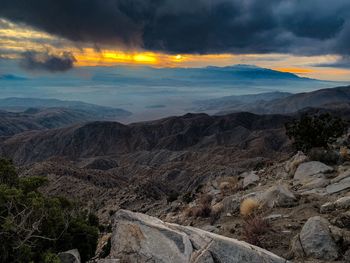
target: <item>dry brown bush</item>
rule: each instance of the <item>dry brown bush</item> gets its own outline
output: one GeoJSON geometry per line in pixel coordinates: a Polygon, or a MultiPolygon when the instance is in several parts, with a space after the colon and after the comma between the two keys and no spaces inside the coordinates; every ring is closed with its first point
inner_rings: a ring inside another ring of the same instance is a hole
{"type": "Polygon", "coordinates": [[[199,217],[203,217],[205,218],[210,216],[212,212],[211,203],[211,202],[213,198],[211,195],[203,194],[199,199],[199,204],[196,206],[189,208],[185,211],[185,215],[188,217],[195,217],[195,218],[199,217]]]}
{"type": "Polygon", "coordinates": [[[201,195],[199,199],[199,203],[202,205],[210,204],[213,199],[214,198],[210,195],[208,194],[205,194],[201,195]]]}
{"type": "Polygon", "coordinates": [[[220,182],[219,187],[220,190],[223,195],[227,195],[232,193],[238,190],[239,186],[238,179],[237,177],[223,177],[225,178],[221,178],[220,182]]]}
{"type": "Polygon", "coordinates": [[[243,228],[243,234],[245,241],[253,245],[263,247],[264,235],[270,230],[270,226],[267,221],[261,215],[257,214],[251,216],[249,216],[244,219],[243,228]]]}
{"type": "Polygon", "coordinates": [[[240,207],[240,214],[244,217],[250,216],[254,213],[256,213],[259,208],[259,203],[256,199],[252,198],[247,198],[242,201],[240,207]]]}

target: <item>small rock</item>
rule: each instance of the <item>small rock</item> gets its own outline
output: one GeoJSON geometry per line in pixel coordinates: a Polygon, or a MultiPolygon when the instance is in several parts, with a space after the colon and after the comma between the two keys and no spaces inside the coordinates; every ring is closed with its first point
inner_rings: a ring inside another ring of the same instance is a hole
{"type": "Polygon", "coordinates": [[[337,226],[341,228],[346,228],[350,229],[350,211],[347,211],[347,212],[339,214],[337,217],[332,220],[332,223],[337,226]]]}
{"type": "Polygon", "coordinates": [[[73,249],[68,251],[59,253],[58,255],[59,259],[60,257],[61,263],[80,263],[81,261],[80,255],[78,250],[77,249],[73,249]]]}
{"type": "Polygon", "coordinates": [[[290,191],[287,186],[283,185],[277,185],[270,188],[264,192],[259,196],[258,197],[259,202],[269,207],[288,207],[296,205],[297,201],[297,199],[293,192],[290,191]]]}
{"type": "Polygon", "coordinates": [[[315,216],[308,219],[308,220],[303,227],[300,233],[300,239],[301,245],[307,257],[311,257],[316,259],[329,260],[336,260],[339,256],[337,246],[332,237],[329,228],[329,221],[319,216],[315,216]]]}
{"type": "Polygon", "coordinates": [[[331,212],[335,210],[335,204],[332,202],[328,202],[326,203],[322,205],[321,205],[320,209],[320,213],[322,213],[322,214],[331,212]]]}
{"type": "Polygon", "coordinates": [[[252,185],[255,185],[260,179],[258,175],[254,172],[252,172],[242,175],[244,176],[243,183],[243,188],[246,188],[252,185]]]}
{"type": "Polygon", "coordinates": [[[239,196],[237,195],[233,195],[226,197],[221,201],[223,208],[223,212],[227,213],[234,214],[238,212],[239,212],[240,207],[240,203],[241,201],[239,196]]]}
{"type": "Polygon", "coordinates": [[[350,208],[350,196],[346,196],[344,197],[343,197],[335,201],[335,206],[338,208],[342,209],[346,209],[350,208]]]}
{"type": "Polygon", "coordinates": [[[328,194],[333,194],[347,189],[350,188],[350,181],[346,181],[348,182],[342,182],[331,184],[326,187],[326,190],[328,194]]]}
{"type": "Polygon", "coordinates": [[[329,173],[334,171],[335,170],[331,167],[326,165],[326,164],[316,161],[310,161],[312,162],[308,162],[300,164],[297,169],[294,175],[294,179],[296,180],[303,181],[308,181],[317,175],[324,174],[329,173]]]}

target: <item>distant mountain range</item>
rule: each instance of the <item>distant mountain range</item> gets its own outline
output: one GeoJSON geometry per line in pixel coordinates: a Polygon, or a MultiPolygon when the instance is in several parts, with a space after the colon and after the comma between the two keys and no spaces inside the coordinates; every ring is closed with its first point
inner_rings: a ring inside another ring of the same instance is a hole
{"type": "MultiPolygon", "coordinates": [[[[189,114],[178,117],[171,117],[155,121],[125,125],[115,122],[95,122],[58,129],[18,134],[5,141],[2,145],[2,151],[17,162],[22,164],[45,160],[52,157],[85,158],[99,156],[108,156],[121,155],[140,151],[165,150],[180,151],[195,147],[197,149],[222,145],[243,145],[245,141],[250,144],[254,137],[250,137],[254,131],[271,130],[280,128],[290,118],[280,115],[268,115],[262,116],[249,113],[238,113],[221,117],[202,114],[189,114]]],[[[280,142],[269,132],[269,139],[265,139],[263,147],[269,147],[276,150],[284,145],[285,139],[280,142]]]]}
{"type": "MultiPolygon", "coordinates": [[[[242,149],[245,139],[252,139],[251,135],[259,131],[260,136],[264,136],[264,130],[280,130],[285,122],[305,111],[313,112],[313,109],[328,109],[348,119],[350,118],[350,87],[340,87],[320,90],[308,93],[292,94],[284,93],[272,93],[223,98],[209,104],[212,109],[216,104],[219,110],[223,104],[225,109],[217,114],[223,116],[210,116],[206,114],[187,114],[183,116],[166,118],[158,120],[142,122],[126,125],[116,122],[90,122],[86,124],[79,124],[59,129],[22,133],[5,140],[1,149],[20,163],[45,160],[46,158],[62,156],[72,158],[88,158],[96,156],[107,156],[125,154],[140,151],[150,151],[164,149],[174,151],[180,151],[192,148],[196,149],[224,145],[239,145],[242,149]],[[241,111],[234,113],[228,114],[229,111],[241,111]],[[28,152],[33,150],[33,154],[28,152]]],[[[42,111],[31,108],[22,113],[3,113],[2,122],[0,117],[0,131],[12,126],[8,123],[16,123],[13,134],[18,133],[16,127],[26,127],[22,130],[40,130],[49,128],[67,126],[66,124],[78,123],[82,120],[88,120],[87,115],[78,115],[78,111],[71,112],[71,109],[51,108],[42,111]]],[[[278,139],[257,143],[265,149],[272,149],[286,142],[283,136],[278,139]]],[[[21,104],[15,99],[0,101],[3,106],[18,106],[21,104]]],[[[62,105],[67,103],[71,105],[86,105],[79,102],[59,102],[52,100],[50,105],[62,105]]],[[[42,106],[44,102],[40,100],[33,100],[33,105],[42,106]]],[[[93,105],[94,109],[99,106],[93,105]]]]}
{"type": "Polygon", "coordinates": [[[73,101],[53,99],[29,98],[19,98],[14,97],[8,98],[0,99],[0,109],[12,111],[24,111],[30,108],[37,108],[41,109],[50,108],[58,108],[71,109],[83,113],[90,114],[96,118],[101,118],[105,119],[110,118],[118,118],[127,116],[131,115],[131,113],[123,109],[102,106],[79,101],[73,101]]]}
{"type": "Polygon", "coordinates": [[[261,114],[290,114],[306,108],[329,108],[350,107],[350,86],[344,86],[335,88],[323,89],[311,92],[309,92],[294,94],[279,92],[266,93],[253,95],[235,96],[230,96],[209,100],[197,101],[195,110],[200,112],[205,111],[212,111],[219,115],[244,111],[261,114]]]}
{"type": "Polygon", "coordinates": [[[0,75],[0,80],[15,81],[19,81],[26,80],[27,78],[15,75],[10,74],[6,74],[4,75],[0,75]]]}
{"type": "Polygon", "coordinates": [[[92,80],[100,82],[111,82],[134,84],[140,84],[141,80],[146,84],[173,86],[189,83],[193,85],[203,85],[207,86],[216,83],[236,85],[237,84],[244,84],[246,85],[252,82],[260,86],[266,84],[265,81],[271,84],[275,83],[281,84],[283,80],[287,86],[289,82],[323,82],[313,79],[300,77],[295,74],[287,72],[283,72],[265,68],[258,67],[253,65],[232,65],[234,66],[219,67],[211,66],[203,68],[163,68],[141,67],[135,67],[131,68],[125,67],[116,67],[112,69],[99,68],[95,69],[92,80]]]}
{"type": "MultiPolygon", "coordinates": [[[[128,120],[134,122],[155,119],[175,115],[183,115],[193,108],[193,102],[199,100],[207,100],[232,95],[252,94],[281,91],[293,93],[309,91],[324,88],[328,88],[344,84],[334,82],[305,78],[292,73],[285,72],[249,65],[232,65],[234,66],[218,67],[213,66],[202,68],[163,68],[122,66],[110,67],[78,67],[66,72],[53,74],[40,74],[32,75],[20,69],[10,68],[1,72],[0,79],[0,91],[1,97],[14,97],[55,98],[63,100],[71,100],[91,102],[101,105],[107,105],[117,108],[121,108],[134,113],[128,120]]],[[[54,107],[61,106],[53,103],[54,107]]]]}
{"type": "Polygon", "coordinates": [[[100,120],[120,120],[132,114],[131,113],[122,109],[101,106],[78,101],[65,101],[53,99],[21,98],[8,98],[4,99],[0,99],[0,136],[7,136],[30,130],[38,130],[56,128],[84,122],[100,120]]]}

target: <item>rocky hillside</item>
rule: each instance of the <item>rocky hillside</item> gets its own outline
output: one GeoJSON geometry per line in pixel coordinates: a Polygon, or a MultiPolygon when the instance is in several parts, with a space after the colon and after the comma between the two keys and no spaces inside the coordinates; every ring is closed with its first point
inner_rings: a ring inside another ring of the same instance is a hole
{"type": "Polygon", "coordinates": [[[66,128],[35,132],[21,133],[6,140],[1,144],[2,154],[9,157],[19,164],[27,164],[48,159],[54,157],[65,157],[73,159],[102,156],[120,155],[140,151],[168,150],[173,151],[185,150],[190,148],[194,149],[209,148],[216,146],[234,146],[244,149],[253,147],[257,150],[262,147],[272,151],[278,151],[283,147],[286,140],[282,130],[285,122],[291,118],[279,115],[269,115],[263,116],[247,113],[238,113],[225,116],[215,117],[204,114],[188,114],[181,117],[172,117],[156,121],[126,125],[115,122],[95,122],[66,128]]]}
{"type": "Polygon", "coordinates": [[[16,113],[12,112],[0,111],[0,136],[9,136],[23,132],[28,131],[37,130],[41,130],[62,127],[71,125],[75,123],[85,122],[92,119],[90,117],[82,113],[71,110],[59,108],[55,108],[42,110],[38,109],[31,108],[24,112],[16,113]]]}
{"type": "MultiPolygon", "coordinates": [[[[348,135],[333,145],[334,153],[338,153],[338,161],[332,165],[327,165],[319,161],[315,161],[317,155],[307,156],[300,152],[284,162],[276,162],[263,168],[246,171],[237,176],[223,176],[207,182],[200,190],[193,195],[181,195],[171,202],[169,211],[160,216],[167,222],[172,222],[184,225],[191,225],[218,234],[245,241],[257,245],[294,262],[350,262],[350,229],[348,208],[350,208],[350,151],[346,148],[349,144],[348,135]]],[[[318,152],[318,157],[330,153],[318,152]]]]}
{"type": "Polygon", "coordinates": [[[158,258],[160,262],[213,262],[258,262],[262,259],[272,262],[283,262],[287,259],[296,262],[348,262],[350,251],[350,227],[348,223],[350,165],[349,134],[343,137],[331,145],[332,152],[321,152],[307,156],[300,152],[294,155],[285,134],[284,125],[292,117],[279,115],[257,115],[249,113],[237,113],[224,116],[209,116],[205,114],[190,114],[155,121],[125,125],[114,122],[95,122],[50,130],[26,132],[7,138],[3,137],[0,143],[2,155],[15,159],[21,176],[46,176],[50,183],[40,190],[44,193],[55,196],[60,195],[73,199],[97,213],[106,230],[101,236],[96,261],[120,260],[120,262],[145,262],[145,258],[158,258]],[[125,209],[159,218],[133,213],[125,209]],[[105,248],[109,241],[110,247],[107,254],[105,248]]]}
{"type": "Polygon", "coordinates": [[[165,221],[142,214],[121,210],[111,216],[112,233],[106,234],[101,240],[102,247],[110,240],[110,248],[105,256],[96,256],[96,262],[102,263],[112,259],[122,262],[146,262],[150,259],[160,262],[225,262],[229,263],[248,262],[287,262],[286,258],[292,262],[350,262],[350,226],[349,222],[350,194],[350,150],[346,148],[350,141],[348,135],[333,144],[333,153],[339,153],[337,164],[330,165],[314,160],[315,156],[307,156],[300,152],[283,162],[276,162],[262,168],[246,171],[237,176],[219,176],[213,180],[209,181],[190,195],[182,194],[168,201],[167,208],[159,212],[158,216],[165,221]]]}

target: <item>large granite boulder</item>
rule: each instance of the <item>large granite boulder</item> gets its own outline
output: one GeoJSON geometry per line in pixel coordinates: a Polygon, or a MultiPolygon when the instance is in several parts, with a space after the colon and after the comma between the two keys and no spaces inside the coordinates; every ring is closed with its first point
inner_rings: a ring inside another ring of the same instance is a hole
{"type": "Polygon", "coordinates": [[[308,257],[323,260],[334,260],[338,258],[339,254],[337,246],[333,239],[329,228],[330,224],[326,219],[319,216],[315,216],[308,219],[301,231],[299,237],[301,246],[307,258],[308,257]]]}
{"type": "Polygon", "coordinates": [[[196,228],[167,223],[153,217],[120,209],[114,216],[113,231],[111,242],[111,251],[108,258],[114,259],[118,259],[122,262],[131,262],[136,263],[141,262],[168,263],[212,263],[216,262],[227,263],[257,263],[264,262],[275,263],[286,262],[286,260],[275,255],[265,250],[247,243],[208,232],[196,228]]]}

